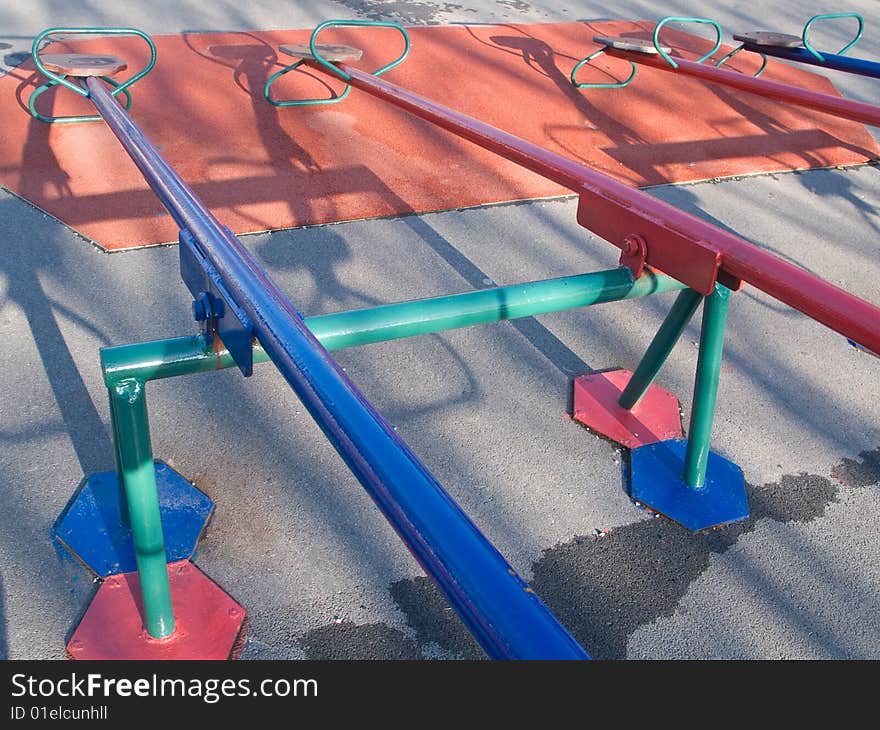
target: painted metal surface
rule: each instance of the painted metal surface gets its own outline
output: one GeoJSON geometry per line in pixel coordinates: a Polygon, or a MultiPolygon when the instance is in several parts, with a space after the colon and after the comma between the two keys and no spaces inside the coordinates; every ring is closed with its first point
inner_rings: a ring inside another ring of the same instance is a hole
{"type": "Polygon", "coordinates": [[[151,445],[145,395],[145,384],[134,379],[122,380],[110,390],[110,402],[117,431],[114,435],[118,451],[120,476],[124,489],[137,568],[140,575],[140,587],[143,593],[144,620],[148,633],[155,638],[165,638],[174,632],[174,621],[166,565],[166,555],[156,479],[156,474],[151,445]]]}
{"type": "Polygon", "coordinates": [[[804,48],[786,48],[762,45],[746,42],[742,46],[743,50],[796,62],[812,65],[874,78],[880,78],[880,62],[845,56],[838,54],[822,53],[821,60],[804,48]]]}
{"type": "Polygon", "coordinates": [[[680,288],[683,284],[663,275],[648,272],[638,279],[633,279],[630,269],[623,267],[613,270],[475,291],[461,294],[387,305],[306,319],[306,324],[326,348],[334,349],[488,323],[639,297],[680,288]]]}
{"type": "Polygon", "coordinates": [[[743,472],[736,464],[713,452],[709,452],[705,482],[701,488],[695,490],[683,479],[685,454],[689,443],[684,438],[650,444],[634,449],[631,453],[630,478],[630,497],[691,530],[697,531],[720,526],[748,518],[749,511],[743,472]]]}
{"type": "MultiPolygon", "coordinates": [[[[104,577],[136,570],[137,566],[130,525],[123,517],[120,508],[120,489],[115,470],[88,475],[53,529],[53,535],[98,577],[104,577]]],[[[161,462],[155,462],[157,492],[167,560],[172,562],[191,558],[214,509],[214,502],[169,466],[161,462]]]]}
{"type": "Polygon", "coordinates": [[[657,376],[691,318],[702,300],[702,296],[693,290],[687,289],[681,292],[651,342],[646,352],[620,396],[618,404],[625,409],[632,409],[638,404],[657,376]]]}
{"type": "Polygon", "coordinates": [[[117,575],[103,581],[67,645],[67,653],[74,660],[224,660],[236,657],[243,644],[246,613],[243,607],[188,560],[169,564],[171,593],[174,601],[177,629],[172,636],[162,639],[153,639],[144,629],[140,580],[137,572],[117,575]]]}
{"type": "Polygon", "coordinates": [[[249,377],[253,370],[253,352],[254,330],[249,318],[231,295],[217,270],[202,252],[197,242],[187,230],[182,230],[180,234],[179,255],[181,277],[194,298],[193,307],[194,318],[201,323],[202,332],[208,347],[214,347],[214,336],[220,339],[245,377],[249,377]]]}
{"type": "MultiPolygon", "coordinates": [[[[29,97],[28,102],[28,110],[32,116],[42,122],[51,124],[60,123],[73,123],[97,121],[101,120],[100,116],[73,115],[61,116],[50,116],[40,113],[37,109],[37,99],[44,93],[57,86],[57,82],[51,81],[36,88],[29,97]]],[[[124,89],[123,93],[125,97],[125,109],[130,111],[133,101],[132,96],[128,89],[124,89]]],[[[120,86],[116,81],[108,76],[102,76],[101,78],[112,86],[117,87],[120,86]]]]}
{"type": "Polygon", "coordinates": [[[620,394],[633,375],[629,370],[621,369],[578,376],[573,381],[573,419],[611,440],[628,448],[636,448],[646,444],[678,438],[683,435],[679,401],[674,394],[656,385],[652,385],[646,391],[643,399],[633,409],[625,409],[619,405],[620,394]]]}
{"type": "Polygon", "coordinates": [[[658,54],[669,64],[674,68],[677,68],[677,62],[671,58],[667,49],[661,45],[659,40],[661,29],[666,25],[670,23],[684,24],[697,24],[710,25],[715,30],[716,38],[712,48],[697,59],[696,62],[701,63],[711,57],[720,48],[722,39],[722,30],[720,26],[716,21],[707,18],[689,17],[667,16],[658,21],[655,26],[652,37],[653,44],[658,54]]]}
{"type": "Polygon", "coordinates": [[[639,64],[689,76],[761,96],[800,106],[876,127],[880,125],[880,107],[867,103],[813,91],[770,80],[756,78],[724,69],[676,57],[676,67],[672,66],[661,57],[632,53],[608,47],[605,52],[610,56],[633,61],[639,64]]]}
{"type": "MultiPolygon", "coordinates": [[[[327,27],[357,27],[390,28],[399,32],[404,42],[404,48],[397,58],[372,72],[373,76],[379,76],[394,68],[404,61],[408,55],[411,47],[411,41],[406,29],[396,23],[364,20],[330,20],[322,23],[315,28],[308,41],[308,55],[303,54],[299,60],[271,75],[266,81],[263,92],[266,100],[275,106],[282,107],[320,105],[340,102],[348,96],[351,88],[348,84],[340,94],[321,99],[289,100],[277,100],[271,94],[271,87],[273,83],[286,74],[298,68],[309,58],[343,80],[347,81],[346,75],[339,72],[338,68],[324,55],[329,50],[338,50],[339,46],[321,46],[317,44],[318,35],[327,27]]],[[[287,53],[293,55],[290,46],[281,47],[287,53]]],[[[362,51],[358,49],[351,49],[357,52],[356,58],[360,58],[362,51]]],[[[335,54],[339,59],[339,53],[335,54]]]]}
{"type": "MultiPolygon", "coordinates": [[[[631,69],[628,77],[622,81],[616,82],[581,82],[577,80],[578,72],[585,66],[589,65],[591,61],[605,53],[605,48],[600,48],[577,63],[572,69],[569,76],[571,82],[576,88],[583,89],[602,89],[625,88],[634,80],[638,72],[638,68],[636,64],[629,60],[631,69]]],[[[619,40],[615,38],[603,37],[596,36],[594,40],[605,43],[609,43],[619,40]]],[[[629,50],[640,50],[635,48],[630,44],[629,50]]],[[[648,44],[650,45],[653,50],[653,44],[648,44]]]]}
{"type": "Polygon", "coordinates": [[[652,214],[646,206],[640,211],[638,219],[634,219],[626,203],[620,199],[596,190],[580,194],[578,205],[577,218],[579,224],[597,233],[610,242],[623,246],[633,235],[644,239],[647,250],[646,261],[653,266],[672,275],[700,293],[710,293],[717,279],[727,281],[732,288],[739,288],[741,282],[722,271],[722,256],[712,236],[699,237],[691,234],[686,229],[671,222],[672,214],[665,220],[652,214]]]}
{"type": "Polygon", "coordinates": [[[45,123],[74,123],[94,121],[102,121],[100,116],[69,115],[65,116],[45,116],[36,110],[36,101],[39,96],[54,86],[59,85],[79,95],[88,96],[86,89],[78,83],[69,79],[67,74],[53,71],[44,64],[40,54],[40,50],[44,41],[53,35],[126,36],[137,36],[144,40],[150,50],[150,59],[146,65],[124,81],[118,82],[110,78],[110,73],[99,76],[112,87],[111,95],[124,94],[126,99],[125,109],[129,110],[133,101],[128,88],[151,71],[155,64],[157,55],[156,47],[152,39],[142,31],[132,28],[71,28],[55,27],[44,30],[35,37],[32,46],[31,55],[37,70],[50,80],[33,90],[28,101],[28,108],[32,116],[45,123]]]}
{"type": "MultiPolygon", "coordinates": [[[[712,267],[717,267],[724,285],[736,289],[739,280],[745,281],[843,335],[861,343],[873,352],[880,352],[880,308],[731,233],[569,159],[429,100],[400,87],[341,64],[350,77],[350,84],[575,191],[580,193],[578,222],[620,248],[629,234],[641,235],[648,243],[648,263],[705,294],[712,293],[712,267]]],[[[735,77],[739,83],[752,84],[757,80],[739,74],[680,61],[681,69],[708,69],[712,73],[735,77]]],[[[658,67],[674,70],[660,58],[658,67]]],[[[880,109],[871,106],[875,119],[880,115],[880,109]]],[[[837,103],[856,103],[828,96],[837,103]]],[[[643,62],[650,57],[639,55],[643,62]]]]}
{"type": "MultiPolygon", "coordinates": [[[[305,324],[326,349],[331,350],[480,324],[634,298],[681,289],[684,285],[665,275],[647,271],[635,281],[626,267],[618,269],[431,298],[305,318],[305,324]]],[[[132,378],[146,381],[230,367],[235,363],[226,349],[210,348],[203,337],[195,336],[103,348],[101,352],[102,370],[108,387],[121,380],[132,378]]],[[[254,351],[254,363],[269,361],[265,351],[256,344],[254,351]]]]}
{"type": "Polygon", "coordinates": [[[759,77],[767,66],[767,55],[801,63],[826,67],[836,70],[880,79],[880,63],[844,56],[861,38],[865,22],[860,14],[851,12],[814,15],[808,20],[803,29],[801,36],[763,31],[734,34],[733,38],[743,43],[718,60],[714,66],[720,67],[735,55],[744,50],[756,53],[762,58],[762,64],[753,77],[759,77]],[[809,35],[812,25],[820,20],[842,19],[855,18],[858,24],[857,30],[852,39],[835,53],[820,53],[810,44],[809,35]]]}
{"type": "Polygon", "coordinates": [[[857,20],[857,29],[855,35],[836,54],[843,56],[849,50],[856,45],[863,33],[864,29],[864,21],[861,14],[854,12],[844,12],[840,13],[832,13],[818,14],[811,17],[805,24],[802,33],[803,46],[818,60],[822,60],[823,55],[813,47],[809,39],[810,30],[815,23],[821,20],[825,21],[837,19],[846,19],[851,18],[857,20]]]}
{"type": "Polygon", "coordinates": [[[493,658],[532,658],[585,659],[589,656],[454,501],[396,433],[366,399],[308,329],[291,301],[281,292],[249,252],[213,215],[170,167],[97,78],[86,79],[91,100],[181,229],[188,230],[253,324],[256,336],[277,368],[429,576],[434,580],[481,646],[493,658]]]}
{"type": "Polygon", "coordinates": [[[684,479],[691,486],[700,489],[704,484],[721,367],[724,338],[730,293],[725,287],[718,285],[714,293],[705,298],[701,328],[700,342],[688,436],[688,445],[685,463],[684,479]]]}

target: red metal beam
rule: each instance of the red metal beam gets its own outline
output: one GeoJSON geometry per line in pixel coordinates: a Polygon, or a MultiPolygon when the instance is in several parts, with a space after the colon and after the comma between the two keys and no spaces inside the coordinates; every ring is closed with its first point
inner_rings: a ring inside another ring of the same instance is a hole
{"type": "MultiPolygon", "coordinates": [[[[580,195],[577,222],[620,248],[625,248],[624,239],[633,233],[642,236],[647,243],[648,263],[705,294],[709,293],[717,272],[719,281],[734,288],[743,280],[876,353],[880,353],[880,309],[840,288],[758,247],[742,238],[676,208],[645,193],[539,146],[424,98],[412,92],[341,63],[340,68],[350,76],[350,84],[566,187],[580,195]]],[[[310,67],[330,75],[330,71],[311,61],[310,67]]]]}
{"type": "Polygon", "coordinates": [[[794,86],[725,69],[679,58],[673,58],[679,68],[674,68],[659,55],[625,51],[608,46],[605,50],[606,55],[623,59],[654,68],[683,74],[743,91],[826,113],[865,124],[880,127],[880,106],[813,91],[794,86]]]}

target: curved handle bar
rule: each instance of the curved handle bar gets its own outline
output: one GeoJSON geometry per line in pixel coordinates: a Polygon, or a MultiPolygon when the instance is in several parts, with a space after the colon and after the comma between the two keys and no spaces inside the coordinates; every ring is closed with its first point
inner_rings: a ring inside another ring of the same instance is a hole
{"type": "Polygon", "coordinates": [[[69,81],[65,78],[46,69],[39,58],[40,44],[45,38],[53,34],[110,35],[133,35],[143,38],[150,48],[151,58],[145,67],[125,81],[115,86],[110,93],[114,96],[122,92],[149,72],[155,65],[157,53],[155,44],[147,34],[137,29],[131,28],[72,28],[54,27],[43,31],[37,35],[33,42],[31,54],[36,68],[53,82],[62,85],[80,95],[88,97],[88,92],[80,86],[69,81]]]}
{"type": "Polygon", "coordinates": [[[578,82],[575,77],[577,73],[583,66],[588,64],[595,58],[605,52],[605,48],[601,48],[580,61],[575,65],[570,74],[570,80],[574,87],[579,88],[623,88],[629,85],[635,79],[637,72],[637,66],[634,62],[629,61],[631,68],[630,76],[625,80],[620,82],[600,83],[594,83],[578,82]]]}
{"type": "MultiPolygon", "coordinates": [[[[725,63],[744,49],[746,45],[742,44],[731,51],[719,59],[715,64],[716,67],[720,67],[725,64],[725,63]]],[[[762,59],[762,63],[760,67],[753,75],[754,78],[759,78],[765,69],[768,63],[768,59],[765,53],[759,53],[762,59]]]]}
{"type": "Polygon", "coordinates": [[[311,34],[309,42],[310,51],[315,60],[340,78],[347,82],[351,80],[351,76],[340,69],[332,63],[326,60],[318,51],[316,41],[320,32],[329,27],[388,27],[397,30],[403,37],[405,46],[403,51],[399,57],[393,61],[372,72],[372,76],[380,76],[403,62],[410,51],[410,38],[406,30],[400,25],[392,22],[357,20],[328,20],[318,25],[311,34]]]}
{"type": "Polygon", "coordinates": [[[857,19],[858,23],[858,29],[856,34],[853,39],[837,52],[837,55],[843,55],[858,42],[862,35],[864,27],[864,21],[860,14],[853,12],[847,12],[843,13],[819,14],[814,16],[808,20],[803,29],[802,37],[804,46],[815,58],[821,62],[825,61],[824,57],[812,47],[808,39],[809,30],[814,23],[819,20],[823,20],[852,17],[857,19]]]}
{"type": "Polygon", "coordinates": [[[678,64],[663,50],[659,43],[659,32],[664,25],[671,22],[707,24],[713,26],[716,31],[717,36],[714,46],[709,52],[697,59],[696,63],[701,63],[709,58],[720,48],[722,36],[722,30],[718,22],[711,19],[701,18],[668,16],[658,21],[653,32],[653,43],[658,53],[674,68],[678,68],[678,64]]]}

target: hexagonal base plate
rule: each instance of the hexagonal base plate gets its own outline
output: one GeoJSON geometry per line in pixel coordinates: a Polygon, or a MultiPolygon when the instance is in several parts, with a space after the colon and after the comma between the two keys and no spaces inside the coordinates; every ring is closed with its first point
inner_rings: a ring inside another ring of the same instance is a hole
{"type": "MultiPolygon", "coordinates": [[[[91,570],[100,577],[137,570],[130,528],[121,521],[116,472],[104,472],[88,476],[54,527],[54,536],[91,570]]],[[[197,542],[209,520],[214,508],[213,501],[170,467],[162,462],[156,462],[156,477],[167,560],[171,562],[189,558],[193,555],[197,542]]]]}
{"type": "Polygon", "coordinates": [[[621,393],[633,375],[631,371],[621,369],[581,376],[573,380],[573,418],[590,429],[628,448],[635,448],[646,444],[682,437],[682,429],[679,401],[675,395],[656,385],[652,385],[638,404],[629,412],[618,405],[621,393]]]}
{"type": "Polygon", "coordinates": [[[140,583],[136,572],[113,576],[103,582],[67,645],[67,653],[71,658],[80,660],[171,659],[235,659],[243,644],[243,632],[246,616],[245,610],[208,577],[189,561],[180,561],[168,565],[175,624],[175,633],[164,639],[154,639],[147,634],[143,622],[140,583]]]}
{"type": "Polygon", "coordinates": [[[688,485],[683,478],[687,439],[678,439],[643,446],[632,451],[630,473],[631,497],[694,532],[742,520],[750,515],[742,470],[734,463],[710,451],[708,457],[705,486],[698,490],[688,485]]]}

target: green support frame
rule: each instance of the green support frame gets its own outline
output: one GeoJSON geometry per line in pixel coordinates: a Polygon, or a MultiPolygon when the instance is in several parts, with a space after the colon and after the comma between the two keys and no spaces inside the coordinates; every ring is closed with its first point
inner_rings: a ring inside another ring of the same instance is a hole
{"type": "MultiPolygon", "coordinates": [[[[147,632],[156,639],[173,634],[174,622],[147,415],[146,386],[147,381],[232,367],[236,364],[228,351],[209,348],[203,335],[198,335],[101,349],[102,370],[110,399],[110,411],[123,515],[129,514],[141,585],[147,632]]],[[[665,275],[647,271],[636,280],[628,267],[612,270],[514,285],[307,318],[306,325],[326,348],[331,350],[610,302],[685,289],[685,285],[665,275]]],[[[255,344],[254,363],[267,362],[269,357],[255,344]]]]}
{"type": "Polygon", "coordinates": [[[618,401],[620,407],[630,410],[636,406],[652,384],[700,303],[704,303],[699,350],[683,479],[689,486],[699,489],[705,482],[708,456],[719,382],[730,290],[716,283],[714,293],[705,297],[691,289],[682,290],[677,299],[649,346],[618,401]]]}

